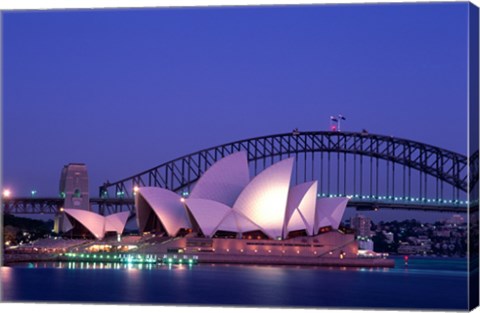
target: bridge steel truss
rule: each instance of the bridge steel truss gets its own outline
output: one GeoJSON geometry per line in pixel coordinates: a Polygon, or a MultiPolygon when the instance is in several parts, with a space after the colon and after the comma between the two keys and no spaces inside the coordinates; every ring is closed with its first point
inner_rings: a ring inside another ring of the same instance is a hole
{"type": "MultiPolygon", "coordinates": [[[[455,204],[465,199],[468,188],[467,156],[427,144],[399,138],[366,133],[307,131],[264,136],[232,142],[202,150],[178,158],[124,179],[112,183],[108,182],[100,187],[100,197],[104,199],[119,198],[130,199],[133,195],[134,186],[153,186],[165,188],[177,192],[188,193],[195,182],[213,163],[230,154],[240,151],[247,151],[250,168],[255,175],[270,165],[282,159],[294,157],[296,161],[293,178],[295,184],[317,179],[319,183],[319,192],[321,196],[336,195],[340,196],[353,195],[361,199],[372,199],[372,202],[378,202],[382,199],[412,199],[442,203],[447,198],[455,204]]],[[[123,205],[113,205],[100,209],[114,212],[121,211],[123,205]]],[[[133,205],[128,204],[129,209],[133,211],[133,205]]],[[[478,169],[478,152],[476,163],[478,169]]]]}
{"type": "Polygon", "coordinates": [[[10,214],[54,214],[58,212],[59,208],[63,206],[64,199],[60,198],[42,198],[22,197],[17,198],[6,198],[2,199],[3,213],[10,214]]]}
{"type": "MultiPolygon", "coordinates": [[[[18,197],[14,198],[6,198],[2,199],[3,213],[10,214],[55,214],[59,212],[64,205],[64,199],[59,197],[44,198],[30,197],[18,197]]],[[[96,198],[90,198],[90,205],[92,210],[102,213],[107,212],[112,212],[116,210],[120,207],[125,206],[129,208],[133,208],[134,202],[132,198],[124,199],[112,198],[114,199],[96,198]]]]}

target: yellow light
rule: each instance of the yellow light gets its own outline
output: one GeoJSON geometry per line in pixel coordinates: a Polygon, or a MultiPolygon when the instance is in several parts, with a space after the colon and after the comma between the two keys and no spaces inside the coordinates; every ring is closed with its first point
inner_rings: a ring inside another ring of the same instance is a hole
{"type": "Polygon", "coordinates": [[[139,191],[139,187],[138,186],[134,186],[133,189],[134,192],[138,192],[139,191]]]}
{"type": "Polygon", "coordinates": [[[62,206],[59,210],[61,211],[59,212],[63,212],[64,210],[64,208],[62,206]]]}
{"type": "Polygon", "coordinates": [[[12,194],[10,189],[4,189],[3,192],[3,197],[6,198],[10,197],[11,195],[12,194]]]}

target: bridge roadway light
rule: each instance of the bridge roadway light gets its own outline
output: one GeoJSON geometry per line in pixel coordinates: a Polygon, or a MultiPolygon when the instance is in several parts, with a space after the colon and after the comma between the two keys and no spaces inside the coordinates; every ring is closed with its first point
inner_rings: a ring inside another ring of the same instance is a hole
{"type": "Polygon", "coordinates": [[[138,186],[134,186],[133,189],[133,194],[136,195],[136,194],[139,190],[139,187],[138,186]]]}
{"type": "Polygon", "coordinates": [[[12,193],[10,189],[4,189],[2,194],[4,198],[8,198],[11,197],[12,193]]]}

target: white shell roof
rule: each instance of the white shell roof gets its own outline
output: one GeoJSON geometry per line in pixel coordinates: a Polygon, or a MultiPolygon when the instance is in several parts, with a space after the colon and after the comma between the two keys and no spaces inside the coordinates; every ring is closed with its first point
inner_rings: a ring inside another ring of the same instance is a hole
{"type": "Polygon", "coordinates": [[[98,239],[103,239],[105,233],[104,228],[105,230],[105,221],[104,223],[105,218],[103,216],[96,213],[84,210],[76,209],[64,209],[64,212],[79,222],[86,228],[98,239]]]}
{"type": "Polygon", "coordinates": [[[238,225],[236,217],[233,210],[231,210],[218,225],[217,230],[227,231],[234,232],[240,232],[240,229],[238,225]]]}
{"type": "Polygon", "coordinates": [[[315,234],[319,228],[326,226],[332,226],[333,229],[338,229],[348,202],[349,198],[345,197],[337,197],[333,198],[321,198],[317,199],[315,221],[314,228],[315,234]]]}
{"type": "MultiPolygon", "coordinates": [[[[267,168],[249,182],[247,155],[242,151],[228,156],[211,166],[200,179],[188,198],[182,202],[180,196],[172,191],[155,187],[139,187],[135,201],[138,224],[141,232],[152,210],[164,226],[169,236],[175,236],[180,228],[191,228],[190,219],[195,219],[205,236],[212,236],[219,230],[242,233],[259,229],[271,238],[284,237],[289,231],[305,229],[308,235],[315,235],[319,228],[326,226],[338,229],[349,198],[317,198],[317,182],[308,182],[290,188],[294,158],[285,159],[267,168]]],[[[110,217],[107,228],[119,229],[121,217],[110,217]]]]}
{"type": "Polygon", "coordinates": [[[148,210],[151,208],[164,226],[169,236],[175,236],[181,228],[190,228],[190,224],[183,204],[179,195],[169,190],[156,187],[140,187],[136,195],[137,221],[141,230],[141,225],[145,225],[145,220],[148,216],[148,210]],[[138,200],[140,196],[149,204],[150,208],[141,206],[138,200]]]}
{"type": "Polygon", "coordinates": [[[218,161],[209,168],[200,178],[189,195],[189,199],[207,199],[216,201],[227,205],[231,207],[241,192],[250,181],[247,153],[244,150],[227,156],[218,161]]]}
{"type": "Polygon", "coordinates": [[[225,217],[221,222],[215,231],[219,230],[240,233],[261,229],[262,228],[246,217],[242,214],[232,209],[225,217]]]}
{"type": "Polygon", "coordinates": [[[296,230],[306,229],[308,235],[312,235],[316,207],[317,193],[317,181],[311,181],[313,182],[308,182],[294,186],[290,189],[287,204],[285,219],[285,236],[289,231],[296,230]],[[298,209],[298,214],[294,214],[298,209]],[[292,217],[295,215],[298,217],[292,217]]]}
{"type": "MultiPolygon", "coordinates": [[[[130,212],[122,212],[110,215],[105,217],[96,213],[89,211],[77,209],[64,209],[64,212],[82,224],[86,228],[98,239],[103,239],[106,232],[110,231],[114,231],[120,234],[123,232],[125,226],[129,216],[130,212]]],[[[68,222],[68,227],[64,227],[63,231],[68,231],[73,227],[68,219],[64,219],[64,224],[68,222]]]]}
{"type": "Polygon", "coordinates": [[[292,231],[306,229],[308,233],[308,228],[305,220],[302,216],[300,211],[296,208],[291,215],[285,231],[284,233],[284,237],[286,237],[290,231],[292,231]]]}
{"type": "Polygon", "coordinates": [[[122,233],[124,229],[128,219],[130,212],[126,211],[128,212],[123,212],[112,214],[108,216],[105,217],[105,232],[114,231],[120,234],[122,233]]]}
{"type": "Polygon", "coordinates": [[[204,235],[210,237],[214,234],[219,224],[232,209],[226,205],[222,203],[210,200],[202,199],[192,199],[188,198],[185,203],[188,209],[191,213],[197,222],[201,229],[204,235]]]}
{"type": "Polygon", "coordinates": [[[62,227],[61,231],[63,232],[67,232],[71,230],[72,228],[73,230],[73,226],[68,218],[64,216],[62,220],[62,227]]]}
{"type": "Polygon", "coordinates": [[[290,158],[276,163],[272,165],[253,178],[241,193],[235,203],[233,208],[260,226],[263,232],[272,238],[281,237],[283,228],[286,207],[294,159],[290,158]]]}

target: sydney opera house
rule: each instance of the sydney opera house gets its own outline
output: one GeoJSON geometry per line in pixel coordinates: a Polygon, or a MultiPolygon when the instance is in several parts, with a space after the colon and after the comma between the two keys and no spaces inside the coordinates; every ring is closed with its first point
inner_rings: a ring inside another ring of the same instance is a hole
{"type": "Polygon", "coordinates": [[[245,238],[249,233],[265,239],[288,239],[292,233],[300,233],[310,236],[316,235],[324,228],[338,229],[348,198],[317,198],[317,181],[291,186],[291,180],[294,159],[290,158],[278,162],[266,169],[258,175],[250,179],[247,157],[245,152],[238,152],[222,159],[210,167],[200,178],[187,198],[165,189],[153,187],[138,188],[136,193],[137,223],[141,232],[163,233],[172,237],[190,231],[207,238],[222,237],[245,238]]]}
{"type": "MultiPolygon", "coordinates": [[[[318,198],[317,193],[317,181],[312,181],[296,185],[292,185],[293,158],[284,159],[270,166],[256,176],[251,177],[246,152],[237,152],[223,158],[206,170],[196,183],[188,196],[183,196],[166,189],[155,187],[135,187],[135,216],[139,233],[142,237],[138,242],[137,253],[160,255],[166,253],[197,254],[207,262],[295,264],[320,264],[320,259],[353,260],[358,257],[358,245],[353,234],[343,233],[339,228],[347,203],[349,199],[345,197],[331,198],[318,198]]],[[[102,240],[109,234],[121,235],[130,214],[126,212],[103,216],[89,211],[66,208],[64,212],[63,232],[88,233],[96,239],[102,240]]]]}

